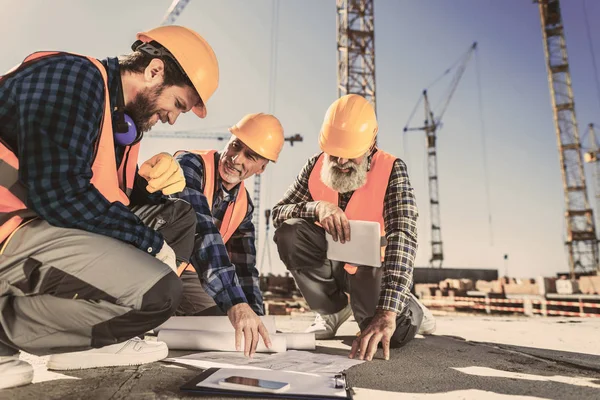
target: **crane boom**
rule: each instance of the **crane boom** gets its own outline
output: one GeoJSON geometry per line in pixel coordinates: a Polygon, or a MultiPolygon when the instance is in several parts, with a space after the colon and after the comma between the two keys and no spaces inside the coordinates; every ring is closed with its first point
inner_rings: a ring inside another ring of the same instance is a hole
{"type": "Polygon", "coordinates": [[[173,1],[166,14],[162,21],[161,25],[172,25],[182,12],[189,2],[189,0],[173,0],[173,1]]]}
{"type": "MultiPolygon", "coordinates": [[[[437,130],[441,124],[441,120],[449,105],[451,99],[455,92],[462,77],[473,52],[477,49],[477,42],[474,42],[462,58],[454,75],[447,92],[443,100],[440,113],[436,116],[432,110],[428,95],[427,90],[423,91],[422,95],[419,99],[417,105],[423,100],[425,115],[424,126],[415,128],[409,128],[408,123],[403,132],[419,130],[425,132],[426,136],[428,171],[428,185],[430,201],[431,243],[432,247],[430,261],[430,266],[441,268],[444,259],[443,252],[443,245],[441,233],[440,203],[439,198],[439,186],[437,162],[437,130]]],[[[445,73],[450,72],[449,68],[445,73]]]]}

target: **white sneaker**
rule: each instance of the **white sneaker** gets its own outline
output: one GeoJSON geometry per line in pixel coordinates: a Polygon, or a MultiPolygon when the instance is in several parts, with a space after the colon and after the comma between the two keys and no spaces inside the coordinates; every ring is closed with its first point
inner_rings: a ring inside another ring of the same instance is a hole
{"type": "Polygon", "coordinates": [[[415,296],[411,292],[411,295],[417,303],[421,309],[423,313],[423,319],[421,324],[417,333],[423,335],[430,335],[434,333],[436,329],[436,322],[435,318],[429,309],[415,296]]]}
{"type": "Polygon", "coordinates": [[[151,341],[145,341],[135,337],[125,342],[85,351],[57,354],[51,355],[47,363],[48,370],[70,370],[118,366],[139,365],[153,362],[161,360],[167,357],[168,353],[168,348],[165,342],[151,341]]]}
{"type": "Polygon", "coordinates": [[[345,308],[334,314],[320,316],[318,313],[313,323],[305,332],[315,334],[315,339],[320,340],[333,339],[338,329],[352,314],[352,310],[349,303],[345,308]]]}
{"type": "Polygon", "coordinates": [[[12,356],[0,356],[0,389],[10,388],[30,384],[33,379],[33,367],[28,363],[19,359],[19,355],[18,353],[12,356]]]}

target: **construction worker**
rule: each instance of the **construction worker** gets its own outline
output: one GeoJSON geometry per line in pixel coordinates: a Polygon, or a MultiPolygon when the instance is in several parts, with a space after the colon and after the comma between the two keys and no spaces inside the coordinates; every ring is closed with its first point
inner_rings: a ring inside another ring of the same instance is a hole
{"type": "Polygon", "coordinates": [[[325,116],[319,138],[319,144],[322,152],[310,158],[282,199],[273,209],[273,219],[276,229],[274,237],[280,257],[293,276],[310,308],[318,313],[315,321],[307,331],[315,333],[318,340],[332,338],[341,324],[354,314],[361,331],[352,346],[350,357],[371,360],[381,341],[385,360],[389,359],[389,348],[403,346],[418,333],[432,333],[436,323],[430,312],[411,295],[413,264],[417,247],[416,225],[418,213],[405,162],[375,147],[378,127],[374,109],[366,99],[358,95],[352,94],[341,97],[330,106],[325,116]],[[380,222],[382,238],[387,238],[387,245],[382,252],[382,267],[356,266],[327,259],[326,231],[335,241],[352,242],[348,219],[380,222]]]}
{"type": "Polygon", "coordinates": [[[240,350],[242,337],[244,338],[244,354],[250,357],[256,350],[260,335],[268,347],[270,346],[269,335],[259,316],[264,314],[263,300],[259,285],[259,274],[256,267],[255,230],[252,220],[253,205],[243,181],[264,172],[268,162],[276,162],[284,143],[284,135],[282,126],[277,118],[270,114],[259,113],[247,115],[229,129],[232,135],[223,151],[193,151],[176,153],[176,158],[184,172],[186,183],[186,188],[175,196],[190,202],[197,214],[196,242],[190,265],[180,267],[179,273],[183,282],[183,296],[177,315],[228,315],[236,333],[236,348],[240,350]]]}
{"type": "Polygon", "coordinates": [[[191,110],[202,119],[207,114],[205,105],[218,86],[218,64],[213,50],[201,36],[189,29],[177,26],[165,26],[138,34],[130,55],[102,60],[61,52],[35,53],[0,79],[0,377],[0,389],[31,383],[32,366],[18,359],[19,349],[37,355],[52,354],[48,362],[48,369],[74,369],[121,365],[137,365],[167,357],[165,343],[141,341],[136,337],[161,324],[174,313],[180,301],[182,285],[175,272],[178,263],[187,262],[193,249],[195,215],[190,205],[180,200],[165,200],[163,196],[182,191],[186,181],[178,164],[170,154],[157,154],[137,168],[139,144],[143,134],[159,121],[174,124],[180,114],[191,110]]]}

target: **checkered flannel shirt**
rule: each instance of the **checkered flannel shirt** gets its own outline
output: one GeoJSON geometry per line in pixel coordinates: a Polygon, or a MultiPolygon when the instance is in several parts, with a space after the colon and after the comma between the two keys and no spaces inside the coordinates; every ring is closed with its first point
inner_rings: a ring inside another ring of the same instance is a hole
{"type": "MultiPolygon", "coordinates": [[[[193,153],[185,152],[176,156],[184,173],[186,181],[186,188],[176,196],[189,202],[196,212],[197,217],[196,240],[194,252],[191,258],[191,263],[199,274],[204,288],[222,310],[226,311],[235,304],[247,302],[258,315],[264,315],[263,300],[259,285],[259,274],[256,267],[255,230],[252,222],[253,204],[247,191],[239,193],[240,184],[229,191],[224,189],[219,174],[216,174],[215,188],[218,188],[213,198],[212,213],[203,191],[205,170],[200,156],[193,153]],[[248,209],[245,218],[225,245],[219,230],[229,203],[236,200],[238,195],[248,196],[248,209]]],[[[215,153],[215,166],[218,162],[219,153],[215,153]]]]}
{"type": "MultiPolygon", "coordinates": [[[[79,229],[111,237],[131,244],[145,252],[155,255],[162,247],[164,240],[161,234],[144,225],[141,220],[120,202],[109,202],[91,183],[93,158],[105,101],[103,79],[98,69],[87,58],[63,54],[40,59],[5,77],[0,82],[0,140],[16,153],[19,163],[19,179],[28,189],[27,206],[54,226],[79,229]]],[[[117,58],[110,58],[102,61],[108,73],[111,108],[116,104],[117,87],[116,82],[119,72],[117,58]]],[[[145,192],[146,181],[136,174],[132,199],[139,201],[156,197],[145,192]]],[[[116,144],[117,167],[124,154],[124,148],[116,144]]]]}

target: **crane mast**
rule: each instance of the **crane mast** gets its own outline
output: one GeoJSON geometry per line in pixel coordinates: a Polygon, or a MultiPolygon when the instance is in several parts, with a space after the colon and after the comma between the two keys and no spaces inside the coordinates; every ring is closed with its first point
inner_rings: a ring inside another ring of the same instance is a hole
{"type": "Polygon", "coordinates": [[[564,193],[566,238],[565,242],[571,278],[575,278],[577,272],[587,272],[598,271],[598,243],[592,209],[588,200],[586,181],[584,173],[580,139],[574,106],[574,99],[562,17],[559,0],[539,0],[538,4],[542,30],[543,42],[554,121],[559,153],[564,193]]]}
{"type": "Polygon", "coordinates": [[[337,0],[336,4],[337,10],[337,17],[336,22],[337,28],[338,98],[348,94],[357,94],[366,98],[376,110],[375,91],[375,52],[374,29],[374,11],[373,0],[337,0]]]}
{"type": "Polygon", "coordinates": [[[431,256],[429,261],[431,267],[441,268],[444,259],[443,252],[443,246],[441,232],[441,226],[439,192],[438,168],[437,155],[437,131],[441,124],[442,118],[447,109],[472,55],[478,45],[475,41],[463,57],[451,82],[446,95],[443,99],[442,106],[437,116],[435,115],[430,103],[427,90],[423,90],[422,97],[425,113],[424,126],[416,128],[405,127],[404,132],[417,130],[425,132],[427,149],[428,177],[428,183],[430,203],[431,237],[431,256]]]}

